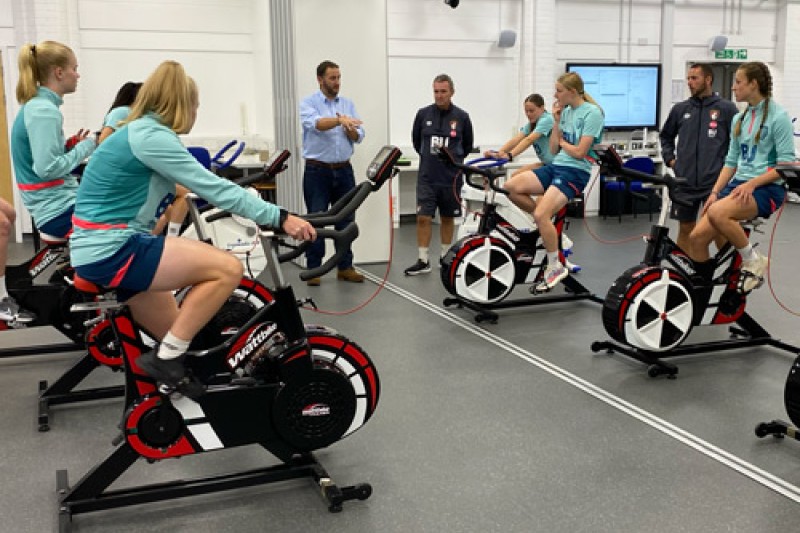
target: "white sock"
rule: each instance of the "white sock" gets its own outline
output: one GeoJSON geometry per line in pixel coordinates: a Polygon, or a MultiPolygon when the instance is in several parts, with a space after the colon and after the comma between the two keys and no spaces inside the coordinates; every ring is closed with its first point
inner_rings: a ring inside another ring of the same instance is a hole
{"type": "Polygon", "coordinates": [[[4,275],[0,277],[0,300],[1,300],[7,297],[8,295],[6,284],[6,276],[4,275]]]}
{"type": "Polygon", "coordinates": [[[556,266],[560,263],[559,258],[559,254],[558,250],[553,252],[547,252],[547,256],[548,262],[549,265],[556,266]]]}
{"type": "Polygon", "coordinates": [[[452,245],[452,243],[442,243],[440,254],[440,257],[444,257],[447,253],[452,245]]]}
{"type": "Polygon", "coordinates": [[[744,262],[749,262],[754,260],[758,257],[757,253],[749,242],[746,247],[741,248],[737,250],[741,256],[744,262]]]}
{"type": "Polygon", "coordinates": [[[168,224],[167,235],[170,236],[179,236],[180,228],[181,230],[182,224],[179,222],[169,222],[168,224]]]}
{"type": "Polygon", "coordinates": [[[190,344],[190,340],[182,340],[173,335],[171,331],[164,336],[161,342],[157,356],[161,359],[166,360],[177,358],[186,352],[190,344]]]}
{"type": "Polygon", "coordinates": [[[429,262],[429,248],[427,247],[419,247],[418,250],[419,255],[419,259],[424,262],[427,263],[429,262]]]}

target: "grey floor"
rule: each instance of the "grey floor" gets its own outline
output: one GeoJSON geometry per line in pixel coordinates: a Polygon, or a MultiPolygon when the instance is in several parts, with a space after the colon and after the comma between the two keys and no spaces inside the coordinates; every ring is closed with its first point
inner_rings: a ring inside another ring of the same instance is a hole
{"type": "MultiPolygon", "coordinates": [[[[394,236],[394,259],[388,271],[386,265],[362,265],[371,281],[360,286],[341,283],[329,274],[318,289],[296,284],[299,296],[311,296],[327,314],[306,313],[306,321],[330,325],[360,344],[372,356],[381,376],[382,394],[376,416],[361,430],[317,455],[341,486],[366,480],[375,488],[371,499],[346,503],[343,513],[330,514],[309,481],[298,481],[76,516],[73,532],[306,532],[310,531],[497,532],[783,531],[796,529],[800,511],[800,442],[755,438],[753,430],[757,422],[785,417],[782,388],[795,355],[767,347],[681,358],[679,379],[648,378],[644,365],[617,355],[592,354],[590,342],[607,338],[600,319],[601,305],[586,301],[504,310],[497,324],[476,324],[468,310],[442,308],[445,293],[437,272],[407,279],[402,270],[415,260],[414,226],[404,224],[394,236]],[[350,314],[341,314],[373,296],[384,276],[387,284],[367,307],[350,314]]],[[[66,468],[74,481],[110,453],[122,404],[112,400],[55,408],[49,433],[36,431],[37,381],[57,378],[79,354],[25,356],[0,360],[0,473],[0,532],[44,532],[56,529],[55,470],[66,468]]],[[[644,245],[638,237],[621,244],[602,243],[646,233],[650,223],[640,215],[638,219],[574,220],[569,230],[583,271],[578,278],[601,297],[620,272],[640,260],[644,245]]],[[[247,447],[152,464],[138,463],[118,482],[123,486],[267,466],[275,461],[258,447],[247,447]]],[[[789,309],[800,311],[793,269],[800,258],[794,231],[800,221],[800,206],[787,206],[772,243],[772,289],[789,309]]],[[[776,337],[800,345],[800,318],[779,307],[767,286],[751,296],[747,310],[776,337]]],[[[50,331],[0,333],[2,347],[57,337],[50,331]]],[[[692,334],[691,340],[726,337],[724,327],[710,327],[692,334]]],[[[119,384],[120,375],[98,370],[88,384],[119,384]]],[[[26,256],[30,246],[14,245],[11,262],[26,256]]],[[[771,223],[759,239],[766,248],[772,235],[771,223]]]]}

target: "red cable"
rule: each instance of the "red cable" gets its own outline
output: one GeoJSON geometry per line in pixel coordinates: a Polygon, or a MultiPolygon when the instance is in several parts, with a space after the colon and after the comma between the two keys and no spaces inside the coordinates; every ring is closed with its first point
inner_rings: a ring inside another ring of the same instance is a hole
{"type": "MultiPolygon", "coordinates": [[[[772,285],[771,266],[771,260],[767,265],[767,282],[773,298],[780,307],[787,312],[795,316],[800,316],[800,312],[792,310],[779,299],[772,285]]],[[[772,259],[773,255],[772,252],[774,239],[778,224],[783,212],[787,199],[778,211],[770,238],[769,242],[768,257],[772,259]]]]}
{"type": "Polygon", "coordinates": [[[600,178],[598,175],[598,179],[588,187],[584,193],[584,198],[583,209],[584,213],[583,220],[583,225],[594,240],[603,244],[616,245],[625,243],[648,236],[643,234],[637,235],[617,240],[606,240],[602,239],[596,234],[592,230],[588,224],[586,213],[586,208],[588,201],[589,194],[596,183],[600,182],[600,178]]]}
{"type": "Polygon", "coordinates": [[[354,313],[360,310],[374,300],[383,289],[388,278],[392,262],[394,238],[394,228],[393,219],[394,208],[392,198],[391,189],[393,178],[390,178],[387,183],[390,192],[389,197],[390,247],[390,254],[386,269],[383,278],[372,295],[360,304],[350,309],[342,311],[331,311],[305,306],[301,306],[302,309],[325,315],[338,316],[342,316],[354,313]]]}

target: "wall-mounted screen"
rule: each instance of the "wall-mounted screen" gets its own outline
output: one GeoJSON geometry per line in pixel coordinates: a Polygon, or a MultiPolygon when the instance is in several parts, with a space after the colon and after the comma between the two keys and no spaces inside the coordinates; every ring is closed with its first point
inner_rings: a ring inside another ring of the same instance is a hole
{"type": "Polygon", "coordinates": [[[659,129],[660,90],[661,84],[661,64],[577,63],[567,63],[567,71],[579,73],[584,82],[584,88],[598,103],[604,111],[606,129],[612,131],[625,131],[644,128],[659,129]]]}

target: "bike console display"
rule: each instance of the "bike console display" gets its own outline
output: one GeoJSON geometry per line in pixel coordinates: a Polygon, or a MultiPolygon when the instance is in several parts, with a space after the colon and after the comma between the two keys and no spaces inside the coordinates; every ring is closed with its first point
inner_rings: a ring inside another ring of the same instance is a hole
{"type": "Polygon", "coordinates": [[[610,145],[598,144],[593,147],[593,150],[598,154],[598,158],[606,171],[619,171],[623,166],[623,162],[619,154],[614,147],[610,145]]]}
{"type": "Polygon", "coordinates": [[[367,168],[366,174],[368,179],[375,183],[376,187],[380,187],[383,183],[393,175],[395,166],[402,153],[397,147],[390,145],[385,145],[373,159],[367,168]]]}

